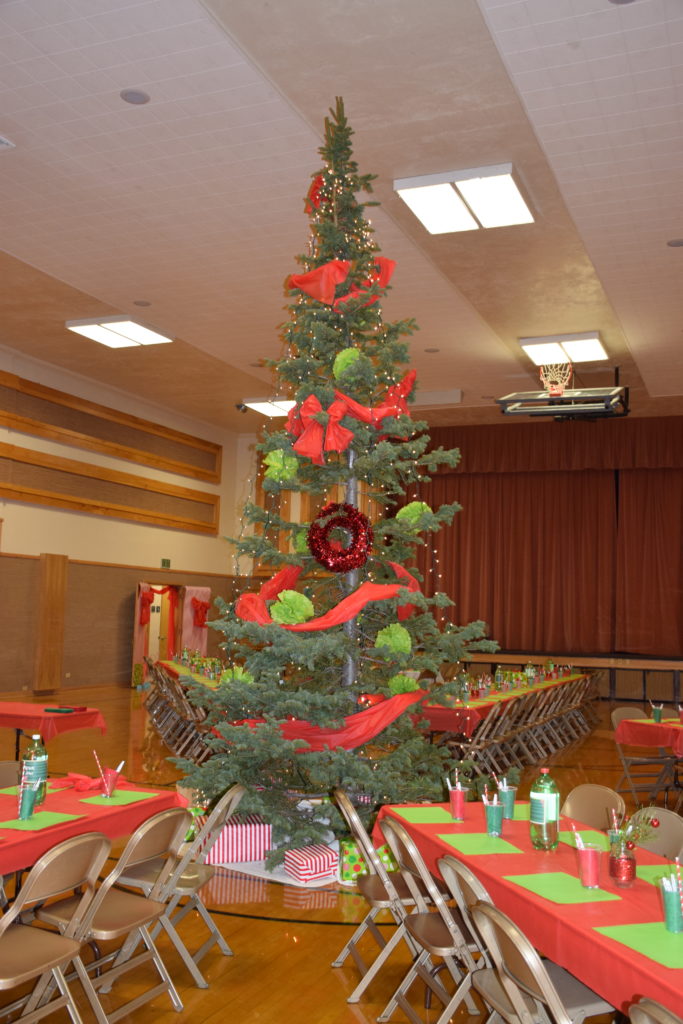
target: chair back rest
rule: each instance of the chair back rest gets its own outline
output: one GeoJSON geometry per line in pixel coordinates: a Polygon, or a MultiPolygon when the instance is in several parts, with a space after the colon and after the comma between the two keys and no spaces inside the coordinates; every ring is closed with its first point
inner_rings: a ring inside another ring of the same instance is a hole
{"type": "Polygon", "coordinates": [[[14,901],[0,919],[0,935],[30,907],[76,892],[81,896],[65,933],[70,938],[77,933],[79,923],[92,900],[99,874],[111,849],[111,841],[101,833],[91,832],[68,839],[49,850],[38,859],[24,880],[14,901]]]}
{"type": "Polygon", "coordinates": [[[393,889],[390,874],[380,859],[370,836],[365,828],[359,815],[349,797],[343,789],[337,787],[332,790],[332,796],[356,843],[360,854],[369,873],[377,875],[385,886],[389,886],[393,889]]]}
{"type": "Polygon", "coordinates": [[[648,717],[645,711],[641,708],[637,706],[622,706],[612,710],[611,715],[611,722],[614,729],[616,729],[620,722],[624,719],[645,719],[648,717]]]}
{"type": "Polygon", "coordinates": [[[645,807],[635,811],[631,818],[634,823],[652,818],[656,818],[659,822],[658,828],[652,830],[647,837],[636,841],[636,845],[671,860],[683,856],[683,819],[680,815],[669,809],[658,807],[645,807]]]}
{"type": "Polygon", "coordinates": [[[606,786],[588,783],[577,786],[569,793],[562,806],[561,813],[595,829],[604,830],[612,826],[612,810],[616,813],[618,820],[622,819],[625,813],[625,802],[620,794],[606,786]]]}
{"type": "Polygon", "coordinates": [[[20,761],[4,760],[0,762],[0,788],[4,788],[17,785],[19,781],[20,767],[20,761]]]}
{"type": "Polygon", "coordinates": [[[74,937],[82,940],[86,938],[96,914],[112,888],[127,869],[139,864],[158,859],[163,860],[163,866],[152,890],[149,894],[149,899],[159,900],[158,891],[172,870],[176,861],[177,851],[187,829],[190,818],[188,812],[183,808],[171,808],[155,815],[143,822],[130,837],[115,866],[100,884],[82,919],[79,931],[74,937]]]}
{"type": "Polygon", "coordinates": [[[422,857],[412,838],[402,824],[390,817],[384,817],[380,823],[380,828],[387,841],[398,864],[402,875],[415,902],[417,911],[421,913],[429,912],[429,908],[425,895],[441,917],[452,938],[454,947],[458,947],[458,955],[471,971],[475,965],[465,937],[422,857]]]}
{"type": "Polygon", "coordinates": [[[467,866],[451,855],[446,855],[438,860],[437,864],[441,875],[455,901],[462,916],[466,923],[488,967],[491,963],[485,939],[476,926],[472,913],[472,908],[479,902],[491,902],[490,897],[485,887],[467,866]]]}
{"type": "Polygon", "coordinates": [[[629,1008],[628,1013],[629,1018],[632,1024],[683,1024],[681,1018],[671,1011],[664,1007],[660,1003],[648,998],[642,998],[639,1002],[634,1004],[629,1008]]]}
{"type": "Polygon", "coordinates": [[[181,876],[194,860],[203,864],[229,818],[233,815],[246,790],[244,786],[235,784],[221,796],[198,832],[182,853],[176,851],[176,859],[170,871],[157,877],[151,897],[163,901],[168,900],[175,889],[181,876]]]}
{"type": "Polygon", "coordinates": [[[523,992],[532,997],[546,1008],[554,1024],[571,1024],[571,1019],[558,994],[548,974],[538,953],[524,934],[510,918],[488,902],[479,902],[472,909],[474,920],[483,936],[499,973],[500,980],[516,1012],[523,1024],[531,1024],[535,1018],[524,1003],[523,992]]]}

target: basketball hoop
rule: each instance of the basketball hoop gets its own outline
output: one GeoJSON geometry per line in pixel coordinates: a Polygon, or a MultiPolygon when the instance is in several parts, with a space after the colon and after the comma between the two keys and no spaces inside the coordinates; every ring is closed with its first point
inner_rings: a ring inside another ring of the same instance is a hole
{"type": "Polygon", "coordinates": [[[569,362],[557,364],[551,364],[540,367],[540,379],[549,395],[558,397],[562,396],[572,377],[572,364],[569,362]]]}

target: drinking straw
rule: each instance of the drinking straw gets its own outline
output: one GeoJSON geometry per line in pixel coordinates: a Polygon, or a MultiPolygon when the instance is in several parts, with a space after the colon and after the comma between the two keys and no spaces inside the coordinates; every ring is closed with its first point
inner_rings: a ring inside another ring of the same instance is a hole
{"type": "Polygon", "coordinates": [[[507,776],[503,776],[502,782],[498,782],[498,788],[503,790],[507,790],[509,788],[508,783],[507,776]]]}
{"type": "Polygon", "coordinates": [[[95,749],[93,749],[93,755],[101,778],[104,783],[104,776],[102,767],[99,758],[95,749]]]}
{"type": "Polygon", "coordinates": [[[585,845],[581,835],[574,824],[572,823],[571,826],[575,836],[576,849],[584,849],[585,845]]]}
{"type": "Polygon", "coordinates": [[[451,791],[453,787],[452,786],[449,777],[447,776],[449,775],[445,776],[445,781],[449,792],[451,791]]]}
{"type": "Polygon", "coordinates": [[[125,759],[119,763],[119,764],[115,770],[118,775],[121,771],[125,763],[125,759]]]}
{"type": "Polygon", "coordinates": [[[486,805],[490,804],[489,803],[488,789],[486,783],[484,786],[484,793],[482,797],[482,802],[486,805]]]}
{"type": "Polygon", "coordinates": [[[678,888],[679,898],[681,905],[681,910],[683,914],[683,882],[681,877],[681,873],[680,862],[678,855],[675,859],[678,888]]]}

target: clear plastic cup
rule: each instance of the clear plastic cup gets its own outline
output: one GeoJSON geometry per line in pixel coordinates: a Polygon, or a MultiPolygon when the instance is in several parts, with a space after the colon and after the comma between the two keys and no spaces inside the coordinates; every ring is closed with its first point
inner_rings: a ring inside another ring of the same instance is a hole
{"type": "Polygon", "coordinates": [[[503,805],[500,803],[494,804],[490,803],[485,805],[486,827],[487,834],[494,836],[500,836],[502,832],[503,814],[503,805]]]}
{"type": "Polygon", "coordinates": [[[596,844],[585,843],[583,847],[577,847],[576,852],[578,863],[579,876],[582,886],[590,889],[599,887],[600,864],[602,849],[596,844]]]}
{"type": "Polygon", "coordinates": [[[451,814],[454,820],[459,821],[463,821],[465,816],[465,805],[467,801],[469,789],[465,788],[454,788],[449,791],[449,795],[451,814]]]}
{"type": "Polygon", "coordinates": [[[503,819],[514,819],[514,809],[516,793],[516,787],[508,787],[505,789],[498,789],[498,798],[503,807],[503,819]]]}
{"type": "Polygon", "coordinates": [[[108,768],[102,768],[102,775],[103,795],[108,798],[112,797],[116,789],[120,773],[114,769],[108,768]]]}
{"type": "Polygon", "coordinates": [[[677,886],[667,890],[660,879],[660,889],[662,897],[663,905],[665,926],[667,931],[674,933],[683,933],[683,911],[681,905],[681,896],[677,886]]]}

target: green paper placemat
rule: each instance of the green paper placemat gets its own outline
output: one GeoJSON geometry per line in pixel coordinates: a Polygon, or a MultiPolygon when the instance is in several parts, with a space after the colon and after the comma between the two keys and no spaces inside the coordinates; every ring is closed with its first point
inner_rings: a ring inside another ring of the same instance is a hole
{"type": "Polygon", "coordinates": [[[469,833],[455,834],[451,833],[437,836],[443,841],[466,855],[509,854],[515,854],[523,852],[511,843],[499,837],[491,836],[485,833],[469,833]]]}
{"type": "MultiPolygon", "coordinates": [[[[18,795],[18,789],[20,788],[16,785],[0,789],[0,794],[5,795],[18,795]]],[[[52,783],[48,781],[47,786],[47,792],[59,791],[63,787],[59,786],[56,786],[52,783]]]]}
{"type": "Polygon", "coordinates": [[[515,803],[513,820],[529,820],[530,816],[530,803],[523,803],[519,804],[515,803]]]}
{"type": "Polygon", "coordinates": [[[620,900],[618,895],[606,892],[600,889],[588,889],[583,887],[578,878],[564,872],[548,872],[544,873],[512,876],[504,876],[507,880],[552,902],[559,904],[587,903],[620,900]]]}
{"type": "Polygon", "coordinates": [[[423,807],[401,808],[393,808],[393,812],[412,824],[451,823],[455,822],[450,813],[445,808],[430,806],[423,807]]]}
{"type": "Polygon", "coordinates": [[[25,820],[15,819],[8,821],[0,822],[0,829],[6,829],[30,831],[38,831],[64,822],[71,821],[84,817],[84,815],[62,813],[46,811],[40,811],[33,814],[32,818],[25,820]]]}
{"type": "Polygon", "coordinates": [[[661,877],[675,877],[675,866],[672,864],[660,864],[658,865],[643,865],[637,866],[636,871],[637,876],[646,882],[658,886],[658,882],[661,877]]]}
{"type": "MultiPolygon", "coordinates": [[[[607,836],[599,831],[588,829],[577,830],[583,841],[587,844],[598,845],[603,852],[608,852],[610,848],[609,840],[607,836]]],[[[560,830],[559,837],[559,841],[576,849],[576,838],[573,830],[570,831],[560,830]]]]}
{"type": "Polygon", "coordinates": [[[123,790],[117,790],[111,797],[107,797],[100,795],[83,798],[79,801],[102,806],[113,806],[129,804],[153,797],[159,794],[151,792],[146,792],[123,790]]]}
{"type": "Polygon", "coordinates": [[[598,932],[666,967],[676,969],[683,969],[683,933],[674,933],[667,931],[663,922],[641,923],[598,927],[594,929],[598,932]]]}

